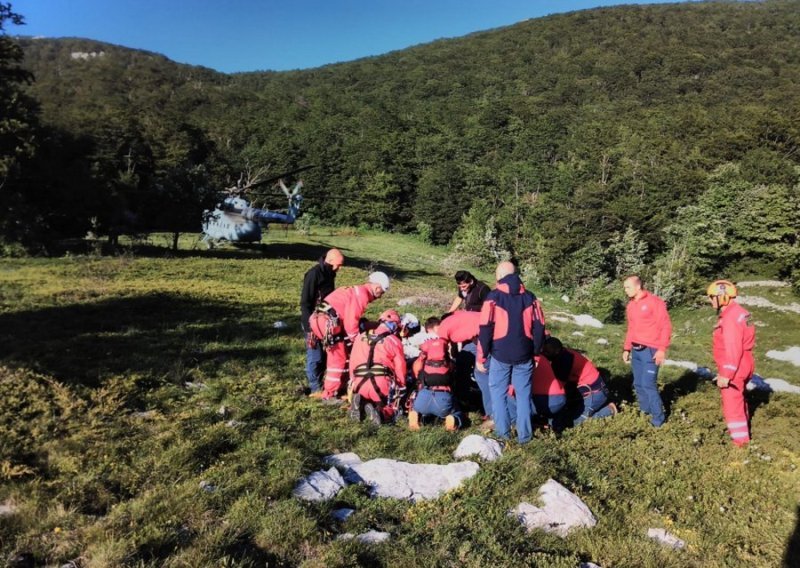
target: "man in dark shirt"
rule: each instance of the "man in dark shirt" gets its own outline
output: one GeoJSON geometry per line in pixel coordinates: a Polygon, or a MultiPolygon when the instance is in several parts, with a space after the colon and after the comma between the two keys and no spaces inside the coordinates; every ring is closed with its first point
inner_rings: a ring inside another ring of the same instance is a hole
{"type": "Polygon", "coordinates": [[[307,271],[304,277],[300,303],[301,313],[301,326],[306,338],[306,373],[311,393],[322,391],[321,379],[326,366],[324,347],[311,331],[308,320],[318,304],[335,289],[335,275],[344,262],[344,258],[341,252],[335,248],[329,250],[326,255],[318,260],[317,264],[307,271]]]}
{"type": "Polygon", "coordinates": [[[463,301],[465,311],[473,311],[480,312],[484,300],[490,291],[488,286],[474,277],[469,271],[459,271],[455,274],[455,278],[458,288],[458,295],[447,312],[452,313],[459,309],[463,301]]]}

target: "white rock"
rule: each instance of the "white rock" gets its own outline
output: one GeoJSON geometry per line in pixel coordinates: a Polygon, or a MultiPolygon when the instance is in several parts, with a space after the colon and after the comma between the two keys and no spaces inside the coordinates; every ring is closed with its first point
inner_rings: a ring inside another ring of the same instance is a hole
{"type": "Polygon", "coordinates": [[[744,295],[737,298],[738,303],[742,305],[765,308],[777,311],[784,312],[800,313],[800,303],[793,302],[787,305],[782,305],[776,304],[765,298],[756,296],[744,296],[744,295]]]}
{"type": "Polygon", "coordinates": [[[567,296],[566,294],[561,296],[561,300],[565,303],[569,303],[570,299],[568,295],[567,296]]]}
{"type": "Polygon", "coordinates": [[[609,341],[607,339],[603,338],[600,338],[596,340],[596,344],[603,345],[608,345],[609,341]]]}
{"type": "Polygon", "coordinates": [[[502,455],[502,446],[495,440],[489,439],[478,435],[472,434],[463,439],[454,452],[454,458],[459,459],[476,455],[487,461],[494,461],[502,455]]]}
{"type": "Polygon", "coordinates": [[[738,288],[757,287],[788,287],[789,283],[781,281],[773,280],[762,280],[760,281],[741,281],[736,284],[738,288]]]}
{"type": "Polygon", "coordinates": [[[471,461],[452,463],[447,465],[425,464],[413,464],[396,460],[379,458],[351,466],[344,475],[348,483],[363,483],[370,486],[371,497],[386,497],[416,501],[438,498],[442,494],[458,487],[467,479],[477,474],[480,468],[478,464],[471,461]]]}
{"type": "Polygon", "coordinates": [[[543,504],[541,508],[524,502],[519,504],[510,514],[516,516],[521,523],[525,525],[528,531],[539,529],[565,537],[575,528],[586,527],[592,527],[597,524],[597,520],[583,501],[556,481],[549,479],[539,490],[540,499],[543,504]]]}
{"type": "Polygon", "coordinates": [[[800,394],[800,386],[793,385],[782,379],[776,378],[767,378],[762,381],[766,383],[766,387],[761,387],[752,381],[747,384],[747,390],[762,390],[768,392],[783,392],[796,394],[800,394]]]}
{"type": "Polygon", "coordinates": [[[355,509],[347,508],[341,508],[332,511],[331,515],[335,520],[343,522],[348,518],[354,513],[355,513],[355,509]]]}
{"type": "Polygon", "coordinates": [[[793,346],[783,351],[771,350],[766,353],[766,357],[776,360],[789,362],[796,366],[800,366],[800,347],[796,346],[793,346]]]}
{"type": "Polygon", "coordinates": [[[601,568],[600,566],[592,562],[581,562],[581,563],[578,568],[601,568]]]}
{"type": "Polygon", "coordinates": [[[355,539],[360,542],[367,544],[378,544],[386,541],[390,539],[390,533],[371,530],[356,536],[355,539]]]}
{"type": "Polygon", "coordinates": [[[583,337],[586,335],[583,332],[579,331],[575,331],[571,333],[572,336],[583,337]]]}
{"type": "Polygon", "coordinates": [[[10,516],[16,513],[18,509],[13,503],[7,501],[0,504],[0,517],[10,516]]]}
{"type": "Polygon", "coordinates": [[[208,388],[206,384],[187,381],[187,382],[183,383],[186,388],[199,390],[206,389],[208,388]]]}
{"type": "Polygon", "coordinates": [[[684,368],[692,371],[696,371],[698,367],[697,363],[691,361],[673,360],[669,359],[665,359],[663,364],[667,366],[672,366],[684,368]]]}
{"type": "Polygon", "coordinates": [[[350,540],[354,539],[365,544],[378,544],[387,541],[390,537],[390,533],[376,531],[371,529],[370,531],[358,535],[354,535],[351,533],[345,533],[338,536],[336,540],[350,540]]]}
{"type": "Polygon", "coordinates": [[[233,420],[227,420],[229,421],[225,422],[225,426],[229,427],[230,428],[236,428],[240,427],[244,425],[244,423],[239,421],[233,420]]]}
{"type": "Polygon", "coordinates": [[[649,537],[657,541],[663,545],[677,550],[685,548],[685,542],[682,540],[671,534],[662,528],[649,528],[647,534],[649,537]]]}
{"type": "Polygon", "coordinates": [[[323,501],[333,498],[345,485],[344,479],[334,466],[327,471],[316,471],[300,481],[293,491],[293,495],[298,498],[309,501],[323,501]]]}
{"type": "Polygon", "coordinates": [[[216,486],[213,484],[205,480],[204,480],[199,483],[199,488],[207,492],[213,492],[216,490],[216,486]]]}
{"type": "Polygon", "coordinates": [[[573,316],[574,322],[578,325],[585,327],[602,328],[604,327],[603,323],[592,316],[585,314],[573,316]]]}
{"type": "Polygon", "coordinates": [[[361,458],[356,454],[351,452],[341,453],[327,456],[322,460],[325,465],[336,467],[338,469],[345,470],[353,465],[361,464],[362,462],[361,458]]]}
{"type": "Polygon", "coordinates": [[[284,322],[282,321],[277,321],[273,323],[273,328],[278,329],[286,329],[290,326],[284,322]]]}

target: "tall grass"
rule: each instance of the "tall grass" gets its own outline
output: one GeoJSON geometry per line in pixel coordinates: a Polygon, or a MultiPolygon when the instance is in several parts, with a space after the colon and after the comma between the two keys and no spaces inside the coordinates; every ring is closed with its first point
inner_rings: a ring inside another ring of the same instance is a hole
{"type": "MultiPolygon", "coordinates": [[[[417,503],[370,499],[363,487],[348,487],[331,503],[307,504],[293,499],[290,492],[299,478],[321,467],[324,455],[352,450],[364,458],[389,457],[416,462],[447,463],[463,433],[453,435],[435,427],[414,434],[399,426],[376,430],[348,422],[342,410],[320,405],[302,395],[304,350],[297,317],[301,276],[328,246],[340,246],[349,260],[337,279],[340,286],[360,282],[370,269],[385,269],[394,279],[389,295],[369,308],[372,316],[400,298],[431,295],[443,304],[410,306],[422,319],[446,307],[454,290],[445,251],[402,236],[367,233],[338,235],[333,233],[308,237],[279,233],[263,249],[203,251],[188,236],[176,254],[152,247],[114,257],[77,256],[54,259],[4,259],[0,266],[0,501],[15,511],[0,516],[0,559],[27,552],[41,565],[74,561],[83,566],[444,566],[529,565],[574,567],[587,559],[604,566],[771,566],[797,563],[800,446],[798,397],[791,395],[752,395],[754,443],[739,451],[727,441],[715,388],[678,368],[663,368],[661,376],[669,423],[657,431],[636,410],[629,371],[619,359],[623,328],[581,329],[554,321],[552,331],[611,372],[611,387],[624,412],[612,419],[587,423],[558,437],[541,433],[525,447],[510,446],[501,460],[483,467],[463,488],[434,501],[417,503]],[[551,476],[577,493],[600,519],[597,526],[563,539],[539,533],[527,534],[506,513],[522,500],[534,500],[539,486],[551,476]],[[362,532],[371,528],[392,533],[391,544],[372,547],[335,538],[340,532],[362,532]],[[665,527],[688,543],[684,551],[667,550],[645,537],[648,527],[665,527]],[[343,524],[331,520],[330,511],[344,505],[358,511],[343,524]],[[277,320],[288,324],[287,330],[272,327],[277,320]]],[[[796,367],[762,357],[766,350],[800,344],[797,316],[753,309],[759,323],[757,361],[762,376],[780,376],[798,384],[796,367]]],[[[670,357],[710,364],[710,332],[715,316],[710,310],[680,310],[672,314],[675,332],[670,357]]],[[[574,309],[545,292],[546,309],[574,309]]]]}

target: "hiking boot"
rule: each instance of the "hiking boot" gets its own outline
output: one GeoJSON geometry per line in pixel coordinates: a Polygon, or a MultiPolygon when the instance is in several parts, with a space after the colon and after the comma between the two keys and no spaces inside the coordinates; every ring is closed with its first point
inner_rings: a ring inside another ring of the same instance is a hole
{"type": "Polygon", "coordinates": [[[382,422],[380,413],[373,403],[364,403],[364,412],[365,420],[377,426],[381,426],[382,422]]]}
{"type": "Polygon", "coordinates": [[[495,425],[494,421],[490,418],[489,418],[482,423],[479,428],[481,432],[485,432],[484,433],[492,431],[494,429],[495,425]]]}
{"type": "Polygon", "coordinates": [[[612,413],[611,417],[616,416],[619,412],[618,408],[616,404],[612,402],[611,402],[606,406],[610,409],[612,413]]]}
{"type": "Polygon", "coordinates": [[[351,420],[355,422],[359,422],[362,420],[361,407],[361,396],[358,394],[354,394],[352,402],[350,408],[348,411],[348,416],[351,420]]]}
{"type": "Polygon", "coordinates": [[[408,426],[410,430],[415,431],[419,431],[421,427],[420,422],[420,416],[418,412],[411,409],[408,414],[408,426]]]}
{"type": "Polygon", "coordinates": [[[458,424],[456,419],[454,415],[448,415],[445,419],[445,430],[449,432],[454,432],[458,430],[458,424]]]}
{"type": "Polygon", "coordinates": [[[310,393],[307,398],[316,399],[318,400],[323,398],[324,396],[324,391],[321,390],[310,393]]]}

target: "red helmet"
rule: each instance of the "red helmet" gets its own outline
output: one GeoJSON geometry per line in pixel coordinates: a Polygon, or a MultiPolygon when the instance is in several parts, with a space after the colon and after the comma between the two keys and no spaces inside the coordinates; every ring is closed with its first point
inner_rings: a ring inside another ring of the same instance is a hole
{"type": "Polygon", "coordinates": [[[393,323],[399,326],[401,320],[399,315],[396,310],[392,309],[387,309],[379,316],[379,320],[384,323],[393,323]]]}

